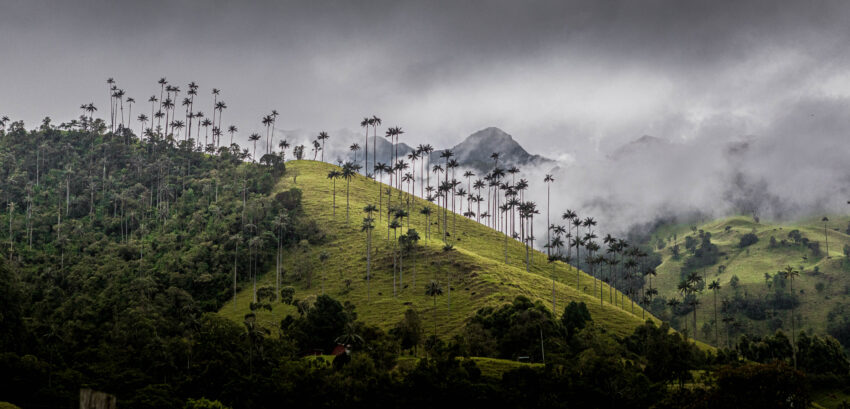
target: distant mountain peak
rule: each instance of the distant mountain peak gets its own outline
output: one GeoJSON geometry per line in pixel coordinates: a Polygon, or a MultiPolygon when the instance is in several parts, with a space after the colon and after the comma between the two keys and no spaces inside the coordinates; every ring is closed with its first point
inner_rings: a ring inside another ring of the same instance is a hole
{"type": "Polygon", "coordinates": [[[488,127],[472,133],[465,140],[451,148],[457,159],[462,164],[482,170],[489,169],[492,165],[491,153],[500,152],[500,163],[515,165],[533,165],[546,163],[551,161],[538,155],[533,155],[527,152],[511,135],[497,127],[488,127]]]}

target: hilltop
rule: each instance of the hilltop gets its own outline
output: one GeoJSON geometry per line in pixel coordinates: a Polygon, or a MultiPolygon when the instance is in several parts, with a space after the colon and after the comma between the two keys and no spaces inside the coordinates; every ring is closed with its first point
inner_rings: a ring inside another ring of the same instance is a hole
{"type": "MultiPolygon", "coordinates": [[[[531,154],[524,149],[511,135],[496,127],[488,127],[472,134],[463,141],[451,148],[455,155],[457,160],[465,165],[478,170],[485,171],[490,170],[493,165],[493,159],[489,156],[496,151],[500,154],[499,162],[508,166],[521,166],[554,165],[554,161],[541,156],[531,154]]],[[[436,153],[432,155],[432,160],[437,160],[440,156],[436,153]]]]}
{"type": "MultiPolygon", "coordinates": [[[[786,223],[757,221],[749,217],[732,217],[692,224],[673,224],[662,226],[652,234],[652,243],[664,261],[657,268],[657,277],[654,281],[661,295],[650,308],[663,319],[671,319],[677,328],[683,329],[685,325],[683,308],[675,314],[663,303],[671,298],[682,298],[676,286],[688,272],[696,272],[708,282],[717,280],[721,287],[718,293],[718,316],[721,344],[726,344],[727,334],[734,340],[739,334],[760,335],[771,334],[777,330],[791,331],[791,307],[795,306],[796,330],[817,334],[832,334],[847,346],[845,311],[850,311],[850,262],[847,257],[850,239],[847,233],[848,221],[847,217],[829,217],[827,224],[816,218],[786,223]],[[792,294],[791,283],[778,273],[789,265],[800,275],[794,278],[792,294]],[[714,247],[702,245],[705,236],[714,247]],[[825,233],[828,237],[829,252],[827,257],[825,233]]],[[[698,338],[714,343],[714,293],[704,288],[697,296],[700,302],[697,316],[698,338]]],[[[687,325],[693,327],[691,313],[687,325]]]]}
{"type": "MultiPolygon", "coordinates": [[[[405,220],[397,236],[412,228],[422,236],[417,250],[403,257],[404,275],[397,297],[393,297],[391,241],[387,239],[387,215],[374,215],[376,227],[373,232],[371,297],[367,297],[366,272],[366,234],[360,230],[366,204],[379,204],[378,191],[389,187],[360,175],[354,176],[350,186],[350,217],[346,222],[346,184],[343,179],[336,182],[336,215],[333,214],[333,182],[326,177],[337,166],[316,161],[291,161],[286,163],[287,175],[280,179],[275,190],[279,192],[294,188],[300,189],[305,216],[315,223],[325,236],[319,242],[305,242],[283,252],[283,284],[295,288],[295,299],[306,299],[324,293],[355,305],[360,318],[384,328],[390,328],[401,319],[406,309],[412,308],[420,312],[425,328],[433,328],[433,299],[424,295],[424,285],[433,279],[443,287],[444,294],[437,299],[437,323],[439,335],[450,335],[459,332],[468,318],[480,308],[510,303],[518,294],[542,301],[551,309],[554,273],[557,314],[571,301],[585,301],[595,322],[615,334],[626,335],[650,316],[627,302],[625,307],[610,305],[610,291],[607,285],[561,262],[548,263],[544,253],[532,250],[530,270],[525,272],[525,247],[515,240],[507,240],[508,263],[505,263],[505,235],[463,216],[449,213],[448,225],[452,250],[445,252],[438,221],[443,213],[440,207],[411,195],[410,218],[405,220]],[[425,239],[427,225],[419,210],[425,206],[431,209],[431,239],[425,239]],[[600,285],[603,293],[602,304],[599,298],[600,285]],[[577,273],[580,285],[576,290],[577,273]],[[322,262],[322,254],[329,256],[322,262]]],[[[248,311],[254,289],[245,287],[237,294],[235,306],[231,301],[221,309],[220,314],[240,322],[248,311]]],[[[297,313],[296,306],[277,304],[272,311],[257,311],[259,321],[275,328],[284,316],[297,313]]],[[[275,287],[275,271],[267,271],[257,286],[275,287]]],[[[407,197],[407,193],[391,188],[393,204],[407,197]]],[[[387,198],[385,193],[381,199],[384,212],[387,198]]],[[[395,235],[389,230],[390,239],[395,235]]]]}

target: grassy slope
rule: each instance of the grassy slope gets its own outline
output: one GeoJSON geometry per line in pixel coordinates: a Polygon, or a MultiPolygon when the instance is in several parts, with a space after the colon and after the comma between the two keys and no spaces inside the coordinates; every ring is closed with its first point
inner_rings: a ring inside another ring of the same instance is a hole
{"type": "MultiPolygon", "coordinates": [[[[337,209],[335,218],[332,211],[332,184],[325,175],[336,166],[314,161],[291,161],[286,166],[298,174],[295,184],[290,174],[279,182],[278,191],[295,186],[303,190],[303,205],[308,215],[319,223],[329,236],[322,246],[309,246],[286,252],[284,262],[285,282],[296,288],[296,299],[322,293],[322,275],[325,293],[343,301],[350,301],[356,305],[359,318],[387,329],[399,321],[408,307],[419,310],[425,329],[433,331],[433,299],[424,295],[424,285],[431,279],[436,279],[443,287],[444,294],[437,298],[437,331],[442,335],[457,333],[476,310],[485,306],[496,306],[512,301],[515,296],[522,295],[541,300],[550,308],[552,296],[552,264],[547,263],[545,254],[536,251],[530,272],[526,272],[524,264],[525,248],[516,241],[508,240],[508,263],[504,264],[504,235],[457,214],[453,251],[445,253],[437,225],[437,207],[419,198],[415,199],[411,209],[410,227],[417,230],[422,238],[415,264],[408,256],[404,260],[404,287],[397,298],[393,298],[391,243],[387,241],[387,216],[382,215],[373,232],[373,248],[377,246],[377,253],[372,259],[371,299],[367,301],[365,241],[366,235],[360,231],[364,206],[368,203],[377,204],[378,185],[373,181],[359,175],[350,182],[350,221],[346,222],[345,181],[337,181],[337,209]],[[314,271],[313,285],[308,289],[304,281],[290,282],[294,263],[311,263],[314,271]],[[432,239],[424,239],[426,223],[419,211],[425,204],[432,207],[432,239]],[[451,312],[448,308],[447,280],[451,276],[451,312]],[[350,293],[343,291],[345,278],[353,281],[350,293]],[[330,256],[323,266],[320,262],[319,254],[324,251],[330,256]]],[[[595,321],[614,333],[622,335],[628,334],[643,321],[640,308],[636,305],[633,315],[629,304],[622,308],[608,304],[608,287],[604,285],[604,305],[600,306],[598,286],[593,297],[594,279],[580,272],[580,291],[576,290],[576,269],[557,261],[554,266],[557,309],[560,313],[569,301],[585,301],[595,321]]],[[[246,282],[234,301],[222,307],[221,314],[239,322],[247,312],[251,296],[251,288],[246,282]]],[[[296,314],[294,307],[278,304],[272,312],[258,312],[259,321],[273,329],[286,314],[296,314]]],[[[274,285],[274,274],[272,270],[260,278],[260,285],[274,285]]],[[[452,231],[453,217],[449,212],[449,231],[452,231]]],[[[397,202],[399,192],[393,191],[393,203],[397,202]]],[[[386,194],[382,207],[386,212],[386,194]]]]}
{"type": "MultiPolygon", "coordinates": [[[[774,223],[755,223],[749,217],[734,217],[702,223],[696,227],[712,234],[712,240],[726,256],[722,257],[717,265],[707,268],[706,272],[709,282],[716,279],[723,285],[717,300],[735,295],[729,283],[733,275],[739,277],[741,286],[738,291],[745,292],[751,295],[765,295],[767,291],[764,273],[774,274],[789,264],[801,272],[800,278],[794,280],[794,289],[801,298],[802,305],[796,311],[802,317],[803,329],[810,329],[816,333],[823,333],[826,328],[828,312],[837,304],[850,302],[850,297],[844,293],[844,285],[850,285],[847,260],[843,253],[843,246],[850,243],[850,236],[844,234],[848,219],[840,217],[831,217],[827,229],[829,240],[829,260],[825,256],[813,257],[810,250],[795,245],[769,249],[769,240],[772,235],[779,241],[787,238],[789,232],[797,228],[806,237],[821,244],[821,251],[825,253],[823,225],[818,218],[788,224],[774,223]],[[759,242],[744,249],[738,247],[741,236],[752,231],[759,237],[759,242]],[[818,293],[814,287],[819,282],[826,283],[824,293],[818,293]],[[719,275],[717,266],[721,264],[727,266],[725,272],[719,275]],[[819,267],[821,275],[812,274],[815,266],[819,267]],[[732,227],[726,232],[726,226],[732,227]]],[[[661,253],[664,261],[658,269],[658,278],[652,282],[665,297],[678,296],[676,289],[684,257],[674,261],[669,245],[661,253]]],[[[680,249],[684,252],[684,236],[692,234],[688,225],[675,225],[662,228],[655,233],[656,237],[667,238],[677,233],[680,249]]],[[[713,318],[713,294],[705,290],[700,297],[701,308],[698,312],[698,326],[713,318]]],[[[779,316],[790,329],[789,313],[779,311],[779,316]]],[[[765,322],[756,322],[754,329],[767,331],[765,322]]]]}

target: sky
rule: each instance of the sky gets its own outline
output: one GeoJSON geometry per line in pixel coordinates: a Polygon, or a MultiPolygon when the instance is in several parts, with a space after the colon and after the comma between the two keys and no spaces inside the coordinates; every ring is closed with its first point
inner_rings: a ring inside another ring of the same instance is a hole
{"type": "Polygon", "coordinates": [[[212,111],[211,87],[219,88],[228,106],[222,122],[239,126],[242,141],[250,132],[262,130],[260,119],[274,109],[281,113],[276,126],[285,131],[345,133],[358,132],[361,117],[378,114],[387,126],[402,126],[409,142],[427,141],[437,147],[450,146],[479,129],[494,125],[513,135],[528,151],[560,160],[564,180],[583,189],[565,193],[564,200],[590,211],[627,207],[636,185],[643,185],[642,219],[660,211],[655,202],[734,212],[737,192],[728,190],[736,183],[784,202],[767,205],[775,216],[806,213],[805,209],[839,211],[845,182],[850,86],[850,5],[840,1],[464,1],[82,1],[0,0],[0,113],[34,126],[46,115],[63,122],[79,115],[78,105],[93,101],[102,113],[108,106],[106,79],[112,76],[130,97],[143,101],[160,90],[156,82],[161,76],[184,89],[191,80],[199,83],[204,113],[212,111]],[[614,151],[646,134],[674,147],[611,159],[614,151]],[[749,153],[730,158],[729,145],[749,141],[749,153]],[[729,206],[717,206],[717,195],[729,206]]]}

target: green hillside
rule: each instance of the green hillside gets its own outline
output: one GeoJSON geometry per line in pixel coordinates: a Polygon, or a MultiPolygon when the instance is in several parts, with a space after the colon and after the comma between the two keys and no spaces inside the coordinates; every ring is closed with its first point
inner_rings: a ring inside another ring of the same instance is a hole
{"type": "MultiPolygon", "coordinates": [[[[661,296],[653,305],[653,311],[662,316],[673,319],[677,328],[682,329],[685,324],[682,317],[675,317],[664,304],[665,299],[681,296],[676,287],[687,272],[696,272],[708,282],[717,280],[722,287],[717,293],[721,343],[729,333],[733,340],[737,334],[763,335],[773,333],[776,329],[791,330],[791,310],[786,295],[791,293],[791,283],[776,274],[788,266],[800,272],[793,282],[793,293],[798,302],[796,309],[796,329],[818,334],[828,333],[830,325],[840,325],[841,314],[829,314],[850,302],[850,264],[844,252],[850,241],[846,231],[849,220],[845,217],[829,217],[826,230],[820,217],[791,223],[757,222],[747,217],[733,217],[694,225],[681,224],[664,226],[653,233],[652,241],[664,260],[657,269],[658,275],[654,282],[661,296]],[[717,247],[717,256],[715,262],[691,268],[686,267],[687,260],[696,256],[695,252],[684,247],[687,239],[699,244],[704,233],[710,233],[710,242],[717,247]],[[746,234],[751,242],[754,235],[759,241],[742,247],[742,239],[746,234]],[[679,245],[680,257],[674,257],[674,245],[679,245]],[[827,258],[825,232],[828,236],[829,259],[827,258]],[[745,312],[730,305],[746,306],[745,312]],[[725,315],[727,319],[725,324],[721,320],[725,315]],[[725,300],[728,308],[722,308],[725,300]]],[[[714,343],[714,293],[706,288],[696,294],[700,302],[697,313],[698,338],[714,343]]],[[[692,326],[692,312],[687,324],[692,326]]]]}
{"type": "MultiPolygon", "coordinates": [[[[337,299],[355,304],[359,318],[387,329],[398,322],[408,307],[420,311],[426,328],[433,328],[434,301],[424,293],[425,284],[434,279],[443,287],[443,294],[436,299],[437,330],[441,336],[457,333],[468,318],[480,308],[510,303],[518,294],[542,301],[551,308],[554,274],[557,312],[561,312],[569,301],[585,301],[595,321],[614,333],[625,336],[650,316],[627,302],[625,307],[610,305],[610,287],[581,272],[578,291],[576,269],[561,262],[549,263],[544,253],[533,252],[530,272],[525,271],[525,247],[515,240],[508,240],[508,264],[504,262],[504,235],[472,220],[449,213],[448,223],[452,250],[444,251],[438,216],[443,212],[433,204],[419,198],[412,199],[409,219],[396,234],[404,234],[410,226],[422,236],[417,250],[403,258],[403,279],[397,297],[393,297],[392,250],[393,231],[387,241],[387,215],[374,215],[373,246],[375,250],[372,262],[371,298],[367,297],[366,268],[366,234],[360,228],[365,215],[362,210],[368,203],[378,205],[378,190],[388,186],[359,175],[350,180],[350,217],[346,222],[346,182],[337,179],[336,216],[333,215],[333,182],[327,178],[328,172],[339,167],[316,161],[287,161],[287,175],[280,180],[276,190],[280,192],[297,186],[303,193],[302,202],[306,216],[315,221],[327,236],[321,243],[311,245],[305,241],[283,254],[283,284],[296,288],[295,299],[305,299],[323,292],[337,299]],[[431,239],[425,239],[426,221],[419,211],[423,206],[431,207],[431,239]],[[600,304],[598,285],[602,285],[603,300],[600,304]],[[319,259],[323,251],[329,257],[323,262],[319,259]],[[350,289],[346,287],[346,280],[350,280],[350,289]]],[[[228,302],[219,313],[240,322],[248,311],[254,290],[246,285],[237,295],[236,302],[228,302]]],[[[271,311],[258,311],[258,319],[267,326],[276,327],[287,314],[297,315],[296,307],[277,303],[271,311]]],[[[259,279],[258,287],[276,285],[273,267],[259,279]]],[[[397,203],[407,194],[392,189],[392,202],[397,203]]],[[[382,208],[385,213],[387,196],[383,195],[382,208]]]]}

